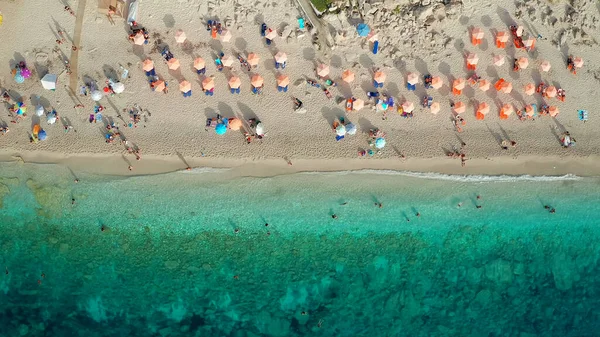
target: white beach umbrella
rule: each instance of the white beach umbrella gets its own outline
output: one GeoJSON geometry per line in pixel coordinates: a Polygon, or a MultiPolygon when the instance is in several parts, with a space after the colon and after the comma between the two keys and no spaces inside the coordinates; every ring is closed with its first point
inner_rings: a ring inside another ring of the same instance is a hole
{"type": "Polygon", "coordinates": [[[43,106],[42,105],[38,105],[36,108],[36,115],[39,117],[43,116],[45,114],[45,110],[43,106]]]}
{"type": "Polygon", "coordinates": [[[124,84],[120,82],[117,82],[112,85],[112,87],[113,91],[118,94],[122,93],[123,92],[125,88],[124,84]]]}
{"type": "Polygon", "coordinates": [[[262,135],[260,136],[264,135],[264,128],[262,123],[258,123],[256,126],[256,134],[258,135],[262,135]]]}
{"type": "Polygon", "coordinates": [[[46,74],[41,80],[42,85],[45,89],[50,90],[55,90],[56,88],[57,76],[53,74],[46,74]]]}
{"type": "Polygon", "coordinates": [[[55,114],[51,114],[47,116],[47,123],[50,124],[54,124],[56,121],[56,116],[55,114]]]}
{"type": "Polygon", "coordinates": [[[344,125],[342,124],[341,124],[337,126],[335,131],[337,136],[344,136],[346,133],[346,129],[344,125]]]}
{"type": "Polygon", "coordinates": [[[103,96],[103,94],[102,92],[98,90],[94,90],[91,94],[91,96],[92,100],[97,101],[101,100],[103,96]]]}
{"type": "Polygon", "coordinates": [[[348,123],[346,126],[346,132],[350,135],[355,135],[357,131],[357,129],[355,125],[351,123],[348,123]]]}

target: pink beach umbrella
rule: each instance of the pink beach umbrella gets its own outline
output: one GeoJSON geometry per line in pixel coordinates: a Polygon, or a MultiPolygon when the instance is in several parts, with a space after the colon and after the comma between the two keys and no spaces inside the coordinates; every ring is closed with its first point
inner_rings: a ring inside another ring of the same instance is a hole
{"type": "MultiPolygon", "coordinates": [[[[418,84],[419,81],[418,74],[414,73],[409,73],[407,76],[407,83],[411,84],[409,85],[414,85],[418,84]]],[[[433,78],[432,81],[432,86],[435,88],[433,81],[436,78],[433,78]]]]}
{"type": "Polygon", "coordinates": [[[253,87],[258,88],[262,86],[264,82],[264,79],[259,75],[253,75],[251,79],[251,83],[253,87]]]}
{"type": "Polygon", "coordinates": [[[181,92],[186,93],[190,91],[191,91],[191,83],[189,81],[183,80],[185,81],[180,82],[179,87],[181,92]]]}
{"type": "Polygon", "coordinates": [[[545,60],[541,62],[540,66],[540,70],[544,72],[548,72],[551,68],[551,65],[549,61],[545,60]]]}
{"type": "Polygon", "coordinates": [[[490,88],[491,84],[492,83],[487,80],[484,79],[479,81],[479,89],[485,92],[486,90],[487,92],[490,88]]]}
{"type": "Polygon", "coordinates": [[[580,57],[575,57],[573,60],[573,62],[576,68],[582,68],[584,64],[584,62],[582,58],[580,57]]]}
{"type": "Polygon", "coordinates": [[[208,91],[214,89],[214,81],[212,77],[207,77],[202,81],[202,85],[203,89],[208,91]]]}
{"type": "Polygon", "coordinates": [[[200,70],[205,68],[205,61],[201,58],[199,57],[194,60],[194,67],[196,70],[200,70]]]}
{"type": "Polygon", "coordinates": [[[276,36],[277,38],[277,34],[276,30],[272,29],[270,29],[266,34],[266,38],[270,40],[273,40],[276,36]]]}
{"type": "Polygon", "coordinates": [[[287,61],[287,57],[286,53],[279,51],[274,57],[276,62],[282,64],[286,62],[287,61]]]}
{"type": "Polygon", "coordinates": [[[557,106],[550,106],[548,110],[549,113],[551,117],[555,117],[559,114],[559,110],[557,106]]]}
{"type": "Polygon", "coordinates": [[[175,58],[171,58],[167,63],[169,69],[174,70],[176,70],[180,68],[180,64],[179,60],[175,58]]]}
{"type": "Polygon", "coordinates": [[[524,91],[526,95],[530,96],[534,94],[536,90],[535,85],[533,83],[529,83],[524,87],[524,91]]]}
{"type": "Polygon", "coordinates": [[[288,76],[282,74],[277,77],[277,85],[280,87],[286,87],[288,86],[290,81],[288,76]]]}
{"type": "Polygon", "coordinates": [[[226,55],[221,59],[223,66],[228,67],[232,67],[234,60],[232,56],[226,55]]]}
{"type": "Polygon", "coordinates": [[[402,105],[403,111],[409,113],[413,111],[414,111],[414,103],[413,103],[409,101],[405,101],[402,105]]]}
{"type": "Polygon", "coordinates": [[[374,81],[378,83],[384,83],[386,79],[386,74],[380,71],[379,71],[374,74],[374,81]]]}
{"type": "Polygon", "coordinates": [[[232,36],[231,32],[228,30],[224,30],[221,35],[220,38],[222,42],[229,42],[231,40],[232,36]]]}
{"type": "Polygon", "coordinates": [[[430,107],[430,109],[431,113],[435,115],[439,113],[440,109],[440,103],[436,102],[433,102],[430,107]]]}
{"type": "Polygon", "coordinates": [[[364,106],[364,101],[361,99],[355,99],[353,102],[352,106],[353,110],[357,111],[361,110],[364,106]]]}
{"type": "Polygon", "coordinates": [[[228,84],[231,89],[236,89],[240,88],[241,84],[241,82],[240,78],[236,76],[233,76],[229,79],[228,84]]]}
{"type": "Polygon", "coordinates": [[[154,64],[152,60],[151,59],[147,59],[143,61],[143,70],[147,72],[153,71],[151,70],[154,69],[154,64]]]}
{"type": "Polygon", "coordinates": [[[440,76],[436,76],[432,78],[431,84],[432,88],[437,89],[441,88],[443,85],[443,81],[440,76]]]}
{"type": "Polygon", "coordinates": [[[348,83],[349,83],[353,82],[355,78],[355,74],[350,70],[345,70],[342,74],[342,80],[348,83]]]}
{"type": "Polygon", "coordinates": [[[517,61],[517,63],[520,69],[525,69],[527,68],[529,64],[529,60],[525,57],[520,57],[517,61]]]}
{"type": "Polygon", "coordinates": [[[322,77],[326,77],[329,73],[330,69],[328,65],[324,64],[320,64],[317,68],[317,72],[318,76],[322,77]]]}
{"type": "Polygon", "coordinates": [[[555,86],[549,86],[545,91],[545,96],[549,98],[552,98],[556,96],[557,94],[557,90],[555,86]]]}
{"type": "Polygon", "coordinates": [[[248,56],[247,62],[252,66],[257,66],[259,63],[260,58],[258,54],[254,53],[250,53],[248,56]]]}
{"type": "Polygon", "coordinates": [[[187,38],[186,35],[183,30],[179,29],[181,30],[177,30],[175,34],[175,39],[177,43],[184,43],[187,38]]]}
{"type": "Polygon", "coordinates": [[[459,101],[459,102],[454,103],[453,111],[457,113],[457,114],[464,113],[466,110],[466,105],[462,102],[459,101]]]}
{"type": "Polygon", "coordinates": [[[493,64],[496,66],[500,66],[504,65],[505,61],[505,56],[503,55],[495,55],[493,58],[493,64]]]}

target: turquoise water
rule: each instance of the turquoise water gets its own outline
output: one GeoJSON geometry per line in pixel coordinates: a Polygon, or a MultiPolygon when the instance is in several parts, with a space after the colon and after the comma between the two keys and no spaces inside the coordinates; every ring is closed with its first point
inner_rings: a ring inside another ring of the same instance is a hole
{"type": "Polygon", "coordinates": [[[1,223],[0,336],[437,336],[597,336],[600,326],[599,220],[600,179],[594,178],[422,177],[376,172],[292,175],[269,178],[232,178],[228,171],[201,171],[129,178],[80,175],[77,185],[70,170],[50,165],[12,164],[0,164],[1,223]],[[543,208],[544,204],[557,208],[553,215],[543,208]]]}

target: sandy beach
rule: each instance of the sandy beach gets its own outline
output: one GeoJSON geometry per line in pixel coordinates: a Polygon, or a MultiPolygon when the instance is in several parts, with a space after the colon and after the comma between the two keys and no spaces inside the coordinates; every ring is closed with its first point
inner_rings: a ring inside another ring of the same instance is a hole
{"type": "Polygon", "coordinates": [[[404,3],[349,1],[338,5],[339,14],[325,14],[318,25],[322,28],[315,43],[310,31],[298,31],[297,17],[304,16],[295,2],[206,1],[178,1],[166,5],[160,0],[140,0],[137,22],[149,31],[149,43],[138,47],[128,39],[129,27],[123,18],[99,14],[97,1],[78,0],[65,2],[5,1],[0,3],[3,18],[0,87],[28,106],[27,116],[12,124],[7,104],[0,108],[0,122],[11,130],[0,137],[0,159],[42,163],[62,163],[77,171],[119,175],[160,173],[194,167],[232,167],[241,175],[264,176],[306,171],[327,171],[381,169],[461,174],[600,175],[596,92],[600,81],[600,59],[596,56],[600,6],[592,1],[575,1],[570,4],[541,1],[486,3],[471,1],[446,4],[435,1],[404,3]],[[455,78],[467,78],[474,73],[465,69],[465,56],[475,52],[479,58],[476,74],[493,83],[502,78],[513,83],[513,92],[482,91],[468,85],[460,96],[454,96],[449,86],[455,78]],[[265,138],[247,144],[243,132],[230,130],[223,136],[206,127],[206,120],[217,116],[260,119],[266,130],[265,138]],[[365,94],[373,88],[373,72],[377,67],[387,75],[384,86],[378,91],[394,98],[397,106],[408,100],[415,104],[414,117],[405,119],[393,108],[384,115],[365,94]],[[81,86],[93,80],[102,88],[107,78],[124,83],[125,92],[104,97],[97,103],[104,106],[103,122],[89,123],[96,102],[80,93],[81,86]],[[510,40],[505,49],[495,48],[494,35],[514,24],[524,27],[524,36],[537,38],[534,50],[516,49],[510,40]],[[506,102],[521,110],[528,104],[556,106],[560,111],[557,117],[541,116],[522,121],[514,114],[501,121],[498,110],[506,102]],[[221,51],[226,55],[257,53],[261,57],[257,68],[247,72],[236,59],[231,69],[217,71],[214,60],[221,51]],[[566,90],[566,101],[523,93],[525,84],[543,82],[566,90]],[[314,70],[320,64],[330,65],[330,78],[339,84],[330,88],[331,100],[320,89],[307,85],[306,79],[318,80],[314,70]],[[168,83],[169,93],[153,92],[141,65],[148,57],[154,61],[157,75],[168,83]],[[359,151],[370,149],[368,131],[377,128],[386,134],[386,146],[373,156],[358,157],[359,151]],[[200,87],[205,76],[196,74],[193,63],[198,56],[206,61],[206,76],[214,76],[215,95],[206,97],[200,87]],[[358,132],[337,142],[331,125],[340,116],[358,126],[358,132]],[[230,42],[212,39],[205,22],[218,19],[232,35],[230,42]],[[379,36],[379,53],[372,54],[370,42],[357,34],[356,26],[363,21],[379,36]],[[33,73],[22,85],[15,82],[10,71],[23,60],[33,73]],[[59,121],[52,125],[34,114],[38,103],[59,113],[59,121]],[[105,121],[114,122],[127,143],[105,141],[105,121]],[[453,125],[452,101],[466,104],[461,133],[453,125]],[[182,65],[178,70],[169,70],[159,50],[166,45],[182,65]],[[441,76],[445,86],[438,90],[423,88],[423,75],[441,76]],[[361,111],[345,112],[345,99],[354,96],[368,103],[361,111]],[[129,127],[128,108],[139,105],[145,113],[135,127],[129,127]],[[48,73],[58,75],[56,91],[44,90],[39,79],[48,73]],[[251,93],[250,78],[257,73],[264,78],[265,87],[260,95],[251,93]],[[568,56],[582,57],[584,64],[574,76],[565,66],[568,56]],[[421,106],[422,97],[429,95],[442,106],[438,115],[421,106]],[[260,33],[262,23],[281,34],[268,46],[260,33]],[[47,132],[47,140],[32,143],[28,140],[36,123],[47,132]],[[230,94],[227,80],[232,76],[241,77],[241,94],[230,94]],[[275,69],[273,56],[281,51],[289,56],[286,69],[275,69]],[[280,73],[290,77],[289,91],[277,92],[276,79],[280,73]],[[563,148],[559,136],[567,131],[578,141],[575,147],[563,148]],[[483,44],[473,46],[469,32],[475,27],[483,29],[483,44]],[[407,74],[418,73],[420,82],[414,92],[406,89],[407,74]],[[482,101],[491,107],[484,120],[477,120],[474,112],[482,101]],[[191,82],[193,96],[184,98],[177,85],[182,80],[191,82]],[[528,57],[529,67],[514,72],[512,58],[528,57]],[[340,77],[348,68],[357,76],[351,84],[344,83],[340,77]],[[460,151],[466,155],[466,166],[446,153],[460,151]],[[185,32],[188,40],[180,45],[174,40],[177,29],[185,32]],[[294,113],[293,97],[303,101],[304,113],[294,113]],[[495,66],[492,60],[495,55],[506,55],[505,65],[495,66]],[[126,146],[139,147],[142,160],[127,152],[126,146]],[[549,73],[539,70],[543,60],[552,64],[549,73]],[[578,110],[588,110],[589,120],[580,121],[578,110]],[[517,146],[502,150],[502,142],[516,141],[517,146]],[[64,59],[72,66],[68,75],[64,59]]]}

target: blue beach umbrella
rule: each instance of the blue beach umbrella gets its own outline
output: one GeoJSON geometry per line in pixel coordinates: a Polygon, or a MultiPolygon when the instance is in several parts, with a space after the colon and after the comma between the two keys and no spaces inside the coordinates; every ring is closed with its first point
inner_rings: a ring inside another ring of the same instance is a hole
{"type": "Polygon", "coordinates": [[[215,129],[216,134],[221,135],[225,134],[227,130],[227,128],[225,124],[218,124],[215,129]]]}
{"type": "Polygon", "coordinates": [[[38,139],[42,141],[46,139],[47,137],[46,131],[44,130],[40,130],[38,134],[38,139]]]}
{"type": "Polygon", "coordinates": [[[357,31],[359,35],[360,36],[364,37],[368,35],[370,31],[370,29],[368,25],[364,23],[362,23],[357,26],[357,31]]]}
{"type": "Polygon", "coordinates": [[[386,144],[386,142],[384,138],[377,138],[375,142],[375,147],[379,149],[383,149],[386,144]]]}
{"type": "Polygon", "coordinates": [[[17,72],[14,78],[15,82],[19,84],[24,83],[25,78],[24,77],[21,73],[22,72],[17,72]]]}

